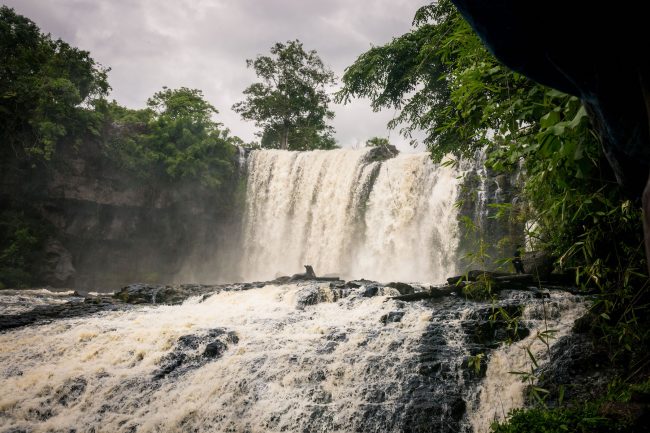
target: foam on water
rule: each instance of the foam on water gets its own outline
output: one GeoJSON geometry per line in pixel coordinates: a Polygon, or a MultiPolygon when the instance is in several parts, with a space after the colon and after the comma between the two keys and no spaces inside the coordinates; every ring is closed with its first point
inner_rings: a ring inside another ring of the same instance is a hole
{"type": "MultiPolygon", "coordinates": [[[[3,392],[0,396],[0,424],[6,429],[23,428],[29,431],[68,431],[73,428],[94,432],[217,431],[302,431],[301,426],[321,425],[322,431],[348,431],[361,421],[367,427],[369,421],[358,419],[367,404],[367,392],[380,392],[385,395],[377,405],[392,413],[391,405],[399,395],[405,377],[410,374],[407,359],[415,355],[413,349],[430,318],[431,310],[420,306],[410,306],[400,322],[381,324],[378,318],[399,306],[383,297],[363,298],[358,295],[297,310],[296,303],[302,287],[295,286],[272,286],[245,292],[222,292],[205,300],[193,299],[180,306],[148,307],[136,310],[106,313],[91,318],[64,320],[0,334],[0,374],[3,392]],[[231,345],[222,357],[176,375],[156,379],[154,374],[182,335],[198,335],[218,326],[235,332],[240,342],[231,345]],[[309,416],[319,418],[314,425],[309,416]]],[[[320,290],[326,292],[330,289],[324,285],[320,290]]]]}
{"type": "Polygon", "coordinates": [[[373,162],[369,156],[369,150],[341,150],[297,152],[275,150],[253,151],[249,157],[242,274],[246,280],[262,280],[302,270],[302,264],[311,264],[319,274],[335,273],[348,278],[368,278],[383,281],[400,279],[405,281],[440,282],[455,272],[455,261],[458,233],[456,201],[460,179],[455,169],[432,164],[428,153],[400,155],[382,162],[373,162]]]}
{"type": "Polygon", "coordinates": [[[5,316],[16,315],[28,312],[39,306],[63,304],[70,302],[78,302],[83,299],[75,295],[75,292],[71,290],[51,290],[43,288],[41,289],[6,289],[0,290],[0,314],[5,316]]]}

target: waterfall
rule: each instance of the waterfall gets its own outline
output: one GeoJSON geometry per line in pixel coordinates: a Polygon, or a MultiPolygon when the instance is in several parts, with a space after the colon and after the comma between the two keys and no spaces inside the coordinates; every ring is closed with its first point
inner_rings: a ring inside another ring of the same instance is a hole
{"type": "Polygon", "coordinates": [[[381,162],[373,160],[371,150],[346,150],[295,152],[276,150],[253,151],[249,157],[244,242],[243,276],[245,280],[271,279],[277,275],[299,272],[304,264],[311,264],[319,274],[337,274],[349,278],[367,278],[377,280],[400,280],[438,283],[454,272],[458,233],[457,210],[454,206],[458,194],[459,174],[455,169],[432,164],[427,153],[401,155],[381,162]]]}

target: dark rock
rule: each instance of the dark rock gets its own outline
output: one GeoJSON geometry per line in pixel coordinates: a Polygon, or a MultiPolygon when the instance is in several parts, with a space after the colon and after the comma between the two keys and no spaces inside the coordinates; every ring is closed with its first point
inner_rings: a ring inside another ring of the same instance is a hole
{"type": "Polygon", "coordinates": [[[361,296],[366,297],[373,297],[378,295],[379,291],[379,285],[376,283],[372,284],[370,284],[366,285],[361,295],[361,296]]]}
{"type": "Polygon", "coordinates": [[[222,328],[214,328],[209,330],[200,332],[195,334],[190,334],[179,337],[173,350],[162,358],[159,369],[155,371],[153,377],[157,380],[170,376],[176,377],[186,372],[200,367],[207,362],[220,358],[226,351],[230,344],[237,344],[239,339],[235,332],[222,328]]]}
{"type": "Polygon", "coordinates": [[[222,285],[213,285],[185,284],[172,286],[160,285],[153,285],[140,283],[136,283],[123,287],[112,296],[117,299],[130,304],[169,304],[174,305],[179,304],[191,297],[198,296],[203,296],[217,293],[222,290],[232,290],[232,286],[222,285]]]}
{"type": "Polygon", "coordinates": [[[447,283],[450,285],[454,285],[462,281],[470,281],[475,282],[486,278],[491,280],[497,277],[509,276],[511,274],[500,272],[496,272],[484,270],[469,270],[466,274],[458,276],[447,278],[447,283]]]}
{"type": "Polygon", "coordinates": [[[402,311],[392,311],[380,317],[380,321],[385,325],[389,323],[400,322],[403,317],[406,313],[402,311]]]}
{"type": "Polygon", "coordinates": [[[347,339],[347,335],[345,332],[339,331],[334,331],[326,336],[325,338],[330,341],[346,341],[347,339]]]}
{"type": "Polygon", "coordinates": [[[45,305],[41,305],[37,306],[31,310],[15,315],[0,315],[0,331],[30,325],[35,323],[48,322],[54,320],[77,317],[88,316],[103,311],[112,311],[125,308],[115,301],[110,298],[101,298],[97,300],[86,302],[86,299],[70,298],[69,302],[61,304],[45,305]]]}
{"type": "Polygon", "coordinates": [[[619,372],[611,367],[607,367],[607,348],[597,346],[589,336],[584,334],[570,334],[559,339],[551,349],[551,358],[549,362],[542,366],[537,374],[540,378],[538,386],[549,391],[547,402],[548,406],[555,406],[558,402],[560,387],[564,388],[564,402],[573,401],[577,402],[597,399],[607,393],[607,385],[619,372]]]}
{"type": "Polygon", "coordinates": [[[296,296],[296,308],[303,311],[306,306],[314,305],[322,301],[322,299],[319,287],[315,286],[307,286],[299,291],[296,296]]]}
{"type": "Polygon", "coordinates": [[[327,354],[331,353],[335,351],[337,346],[338,346],[338,342],[334,341],[328,341],[325,345],[317,349],[317,353],[322,354],[327,354]]]}
{"type": "Polygon", "coordinates": [[[386,287],[390,287],[395,289],[402,295],[412,294],[416,292],[416,291],[414,287],[408,284],[400,282],[391,282],[386,285],[386,287]]]}
{"type": "Polygon", "coordinates": [[[55,398],[57,399],[58,403],[66,407],[77,401],[79,397],[83,394],[85,390],[87,385],[87,381],[82,377],[72,379],[65,382],[55,393],[55,398]]]}
{"type": "Polygon", "coordinates": [[[228,346],[223,341],[216,340],[216,341],[209,343],[206,347],[203,353],[203,356],[212,359],[220,357],[226,350],[228,346]]]}
{"type": "Polygon", "coordinates": [[[554,257],[547,252],[543,251],[534,251],[532,252],[524,252],[521,258],[525,272],[529,274],[533,274],[536,278],[546,279],[552,272],[554,267],[554,257]]]}
{"type": "Polygon", "coordinates": [[[271,281],[272,284],[276,284],[281,285],[289,283],[291,281],[291,277],[289,276],[280,276],[271,281]]]}

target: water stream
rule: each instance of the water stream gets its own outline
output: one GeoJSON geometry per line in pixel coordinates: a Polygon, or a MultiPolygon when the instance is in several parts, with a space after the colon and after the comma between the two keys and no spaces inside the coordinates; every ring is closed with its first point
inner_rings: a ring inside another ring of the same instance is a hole
{"type": "MultiPolygon", "coordinates": [[[[220,286],[215,292],[187,299],[180,305],[127,306],[70,292],[34,291],[0,291],[0,323],[25,319],[0,333],[0,433],[65,432],[109,433],[162,432],[356,432],[485,433],[491,422],[523,403],[524,385],[510,371],[528,369],[526,347],[542,361],[548,348],[537,339],[539,332],[554,328],[557,338],[569,332],[573,320],[586,308],[583,299],[557,291],[548,300],[533,298],[530,293],[502,291],[494,304],[468,301],[457,295],[409,303],[391,298],[400,294],[399,290],[366,280],[343,284],[310,281],[281,284],[220,286]],[[501,345],[511,331],[506,322],[490,319],[498,307],[521,312],[521,340],[511,346],[501,345]],[[485,377],[468,365],[477,354],[486,357],[485,377]],[[52,307],[56,313],[25,317],[52,307]],[[65,315],[66,306],[76,309],[74,315],[65,315]]],[[[335,273],[349,279],[362,277],[379,281],[415,281],[434,284],[457,272],[459,170],[432,164],[427,154],[410,154],[379,161],[369,149],[302,152],[267,150],[240,156],[248,177],[241,273],[246,281],[264,280],[301,271],[303,264],[311,264],[319,275],[335,273]]],[[[414,285],[415,290],[425,290],[427,285],[414,285]]]]}
{"type": "Polygon", "coordinates": [[[248,164],[247,205],[245,218],[243,275],[246,280],[268,280],[279,274],[288,274],[301,271],[303,264],[311,264],[319,274],[337,274],[347,278],[366,278],[385,281],[394,280],[440,283],[454,271],[458,234],[457,210],[454,205],[458,194],[459,172],[452,168],[434,165],[426,153],[400,155],[382,162],[372,161],[370,150],[347,150],[296,152],[265,150],[251,152],[248,164]]]}

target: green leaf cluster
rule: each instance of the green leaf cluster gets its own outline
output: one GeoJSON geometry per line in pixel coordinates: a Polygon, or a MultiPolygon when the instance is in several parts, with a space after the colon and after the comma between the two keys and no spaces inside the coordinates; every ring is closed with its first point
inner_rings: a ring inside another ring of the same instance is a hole
{"type": "Polygon", "coordinates": [[[37,282],[35,265],[40,259],[41,251],[48,234],[47,227],[40,218],[23,210],[7,208],[0,211],[0,288],[29,286],[37,282]]]}
{"type": "Polygon", "coordinates": [[[496,422],[492,424],[491,429],[492,433],[518,433],[522,432],[533,433],[609,433],[626,431],[625,427],[599,415],[597,405],[590,404],[575,408],[567,408],[545,409],[538,408],[530,409],[516,409],[509,414],[508,421],[502,423],[496,422]]]}
{"type": "Polygon", "coordinates": [[[130,170],[143,179],[162,181],[166,183],[181,181],[197,181],[205,187],[218,189],[232,178],[234,171],[234,158],[235,146],[244,143],[238,138],[230,135],[228,130],[212,119],[217,112],[216,108],[206,101],[200,90],[182,87],[178,89],[164,88],[152,96],[147,103],[148,108],[141,110],[130,110],[113,103],[106,107],[108,127],[112,130],[106,148],[107,155],[123,167],[130,170]]]}
{"type": "Polygon", "coordinates": [[[246,120],[254,121],[260,129],[261,146],[267,148],[276,148],[293,150],[330,149],[337,147],[333,135],[333,128],[326,123],[335,115],[328,107],[330,100],[326,87],[335,83],[334,73],[327,68],[314,50],[305,51],[300,40],[276,43],[270,50],[271,56],[258,56],[254,59],[246,60],[247,66],[253,68],[257,75],[263,81],[254,83],[244,90],[245,100],[234,104],[232,108],[246,120]]]}
{"type": "Polygon", "coordinates": [[[49,160],[63,139],[73,142],[79,141],[84,134],[96,132],[99,118],[91,107],[108,93],[107,70],[93,60],[87,52],[73,47],[59,39],[54,41],[49,35],[44,35],[32,21],[15,13],[11,8],[0,5],[0,152],[4,158],[8,155],[22,159],[49,160]]]}

